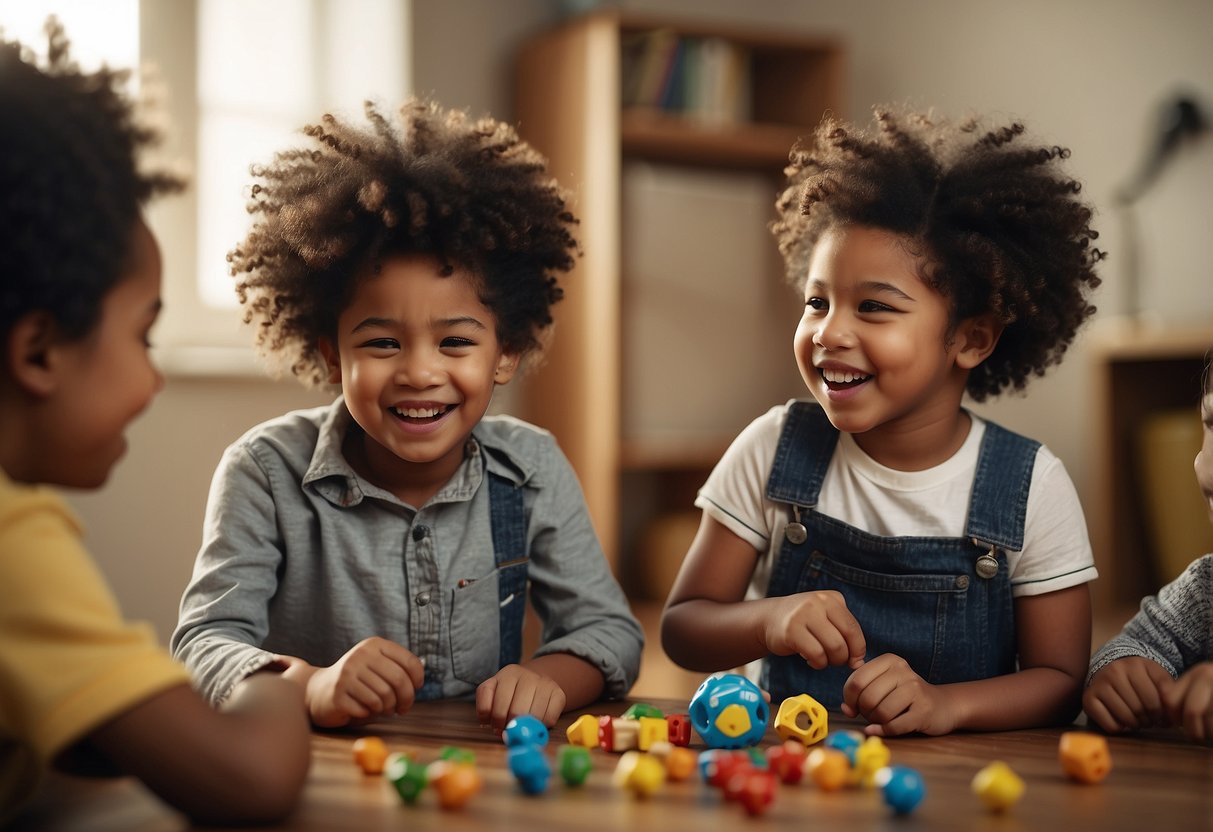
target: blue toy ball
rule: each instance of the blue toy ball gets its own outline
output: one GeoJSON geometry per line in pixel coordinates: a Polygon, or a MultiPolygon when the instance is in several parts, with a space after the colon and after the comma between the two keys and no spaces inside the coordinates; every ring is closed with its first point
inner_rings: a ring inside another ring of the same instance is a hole
{"type": "Polygon", "coordinates": [[[825,747],[840,751],[847,755],[850,765],[855,767],[857,749],[864,743],[864,737],[860,732],[853,730],[843,730],[829,733],[823,743],[825,747]]]}
{"type": "Polygon", "coordinates": [[[529,715],[522,715],[509,720],[503,732],[503,742],[510,747],[525,745],[546,746],[549,739],[549,732],[545,725],[536,717],[529,715]]]}
{"type": "Polygon", "coordinates": [[[707,745],[712,748],[738,749],[752,746],[760,742],[765,733],[769,716],[769,707],[758,687],[746,677],[736,674],[718,673],[710,676],[700,685],[690,702],[689,715],[693,727],[707,745]]]}
{"type": "Polygon", "coordinates": [[[892,766],[881,769],[877,774],[876,782],[881,788],[885,803],[898,814],[907,814],[913,811],[925,796],[925,787],[922,777],[916,770],[901,766],[892,766]]]}
{"type": "Polygon", "coordinates": [[[507,759],[510,770],[517,780],[522,791],[529,795],[541,794],[546,790],[551,773],[551,767],[539,745],[525,744],[511,747],[507,753],[507,759]]]}

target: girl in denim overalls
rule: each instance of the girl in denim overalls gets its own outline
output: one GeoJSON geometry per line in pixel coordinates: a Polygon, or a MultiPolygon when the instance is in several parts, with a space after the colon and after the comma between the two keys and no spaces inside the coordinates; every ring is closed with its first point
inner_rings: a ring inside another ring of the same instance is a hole
{"type": "Polygon", "coordinates": [[[878,129],[869,133],[828,120],[812,143],[794,152],[774,229],[792,281],[803,290],[804,311],[794,338],[795,357],[812,398],[771,409],[740,434],[699,494],[702,523],[669,597],[662,623],[663,646],[675,661],[693,670],[716,671],[753,663],[775,703],[801,692],[868,723],[868,734],[945,733],[959,729],[996,730],[1068,722],[1077,714],[1092,632],[1088,584],[1096,575],[1078,499],[1061,463],[1046,447],[980,418],[961,406],[965,392],[978,402],[1025,383],[1058,361],[1087,317],[1100,251],[1091,247],[1090,209],[1076,197],[1080,187],[1057,169],[1068,150],[1024,145],[1019,123],[996,128],[877,111],[878,129]]]}

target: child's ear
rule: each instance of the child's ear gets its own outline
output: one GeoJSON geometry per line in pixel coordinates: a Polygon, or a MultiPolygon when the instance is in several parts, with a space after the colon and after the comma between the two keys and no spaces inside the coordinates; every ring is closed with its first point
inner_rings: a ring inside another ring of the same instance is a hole
{"type": "Polygon", "coordinates": [[[498,360],[494,375],[494,384],[503,385],[509,382],[513,377],[517,370],[519,362],[519,356],[507,353],[502,353],[498,360]]]}
{"type": "Polygon", "coordinates": [[[957,328],[956,339],[958,350],[956,364],[963,369],[970,370],[978,366],[993,352],[1003,331],[1003,324],[991,314],[984,314],[963,320],[957,328]]]}
{"type": "Polygon", "coordinates": [[[329,369],[328,382],[334,384],[341,384],[341,366],[339,353],[330,340],[325,337],[318,338],[318,347],[329,369]]]}
{"type": "Polygon", "coordinates": [[[8,331],[5,355],[8,370],[18,387],[35,396],[46,397],[53,393],[58,385],[55,350],[61,339],[58,326],[51,315],[44,311],[33,311],[19,318],[8,331]]]}

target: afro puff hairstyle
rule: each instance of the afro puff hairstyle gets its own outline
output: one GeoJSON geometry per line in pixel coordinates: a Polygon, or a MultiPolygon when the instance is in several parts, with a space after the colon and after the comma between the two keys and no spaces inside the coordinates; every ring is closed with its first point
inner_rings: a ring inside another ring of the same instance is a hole
{"type": "Polygon", "coordinates": [[[955,122],[877,108],[871,132],[827,118],[818,128],[813,141],[799,143],[789,156],[788,185],[776,202],[778,218],[771,226],[785,262],[787,277],[798,288],[805,283],[815,243],[833,225],[862,225],[905,235],[909,249],[925,258],[923,281],[951,300],[953,323],[981,314],[991,314],[1005,327],[994,352],[968,376],[967,393],[979,402],[1008,390],[1022,391],[1031,377],[1059,362],[1082,324],[1096,311],[1088,296],[1100,282],[1094,267],[1105,255],[1091,244],[1099,235],[1089,226],[1093,210],[1079,198],[1080,185],[1058,169],[1070,152],[1062,147],[1025,145],[1023,125],[1016,122],[986,129],[978,119],[955,122]]]}
{"type": "Polygon", "coordinates": [[[123,95],[130,72],[103,67],[92,73],[82,73],[70,55],[70,44],[62,25],[52,17],[46,25],[48,49],[44,67],[30,49],[14,41],[0,40],[0,112],[5,116],[0,132],[0,228],[4,236],[0,251],[0,331],[7,333],[18,319],[35,309],[49,312],[65,339],[86,337],[99,320],[103,298],[124,276],[141,207],[154,195],[180,190],[185,182],[165,172],[140,172],[136,159],[141,152],[160,143],[160,132],[138,123],[134,103],[123,95]]]}
{"type": "Polygon", "coordinates": [[[228,255],[246,322],[258,325],[257,344],[263,355],[310,386],[322,386],[329,373],[319,349],[320,339],[334,337],[339,314],[347,305],[358,280],[376,272],[386,257],[418,253],[436,256],[449,274],[455,265],[476,275],[482,300],[494,314],[503,350],[523,357],[540,349],[542,335],[552,322],[551,308],[563,295],[555,274],[571,270],[579,246],[571,231],[578,221],[567,208],[565,194],[546,173],[546,160],[507,125],[488,118],[473,120],[461,111],[446,111],[433,102],[415,99],[404,103],[393,122],[371,102],[365,103],[366,126],[356,126],[329,115],[303,130],[314,146],[277,153],[269,166],[254,166],[250,212],[257,217],[245,240],[228,255]]]}

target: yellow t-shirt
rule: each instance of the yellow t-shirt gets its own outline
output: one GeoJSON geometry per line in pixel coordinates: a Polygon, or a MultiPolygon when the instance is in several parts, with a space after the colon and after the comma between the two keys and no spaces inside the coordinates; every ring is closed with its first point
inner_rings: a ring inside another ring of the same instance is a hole
{"type": "Polygon", "coordinates": [[[158,693],[190,680],[187,671],[160,647],[149,625],[125,621],[105,580],[81,542],[81,525],[61,497],[45,488],[16,484],[0,471],[0,819],[26,799],[56,755],[90,733],[96,727],[158,693]]]}

